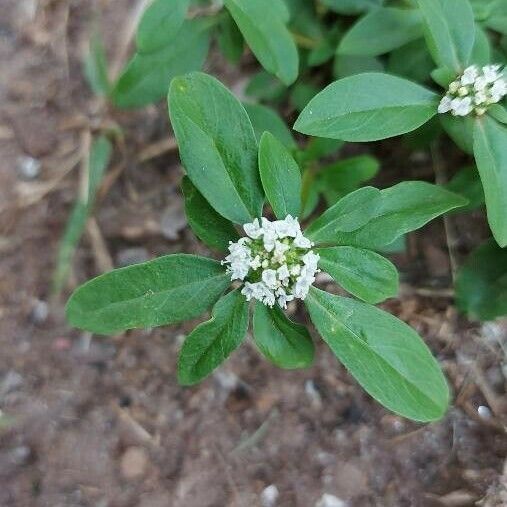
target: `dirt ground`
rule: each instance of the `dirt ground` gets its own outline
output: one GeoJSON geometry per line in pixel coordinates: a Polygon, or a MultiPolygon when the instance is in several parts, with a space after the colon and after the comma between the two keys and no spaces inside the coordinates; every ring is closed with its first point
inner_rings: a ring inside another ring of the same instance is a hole
{"type": "MultiPolygon", "coordinates": [[[[335,504],[321,502],[321,507],[350,506],[428,506],[507,505],[505,388],[507,328],[505,322],[474,324],[458,315],[453,305],[448,239],[457,262],[487,233],[481,214],[450,218],[446,236],[441,219],[409,237],[407,253],[394,256],[403,280],[401,297],[383,305],[419,331],[442,363],[454,395],[454,404],[443,421],[423,427],[387,413],[364,393],[316,336],[317,356],[313,368],[295,372],[280,371],[263,360],[249,341],[221,368],[198,387],[184,388],[177,386],[174,367],[183,337],[196,323],[131,333],[106,340],[68,328],[63,318],[63,301],[50,301],[50,284],[58,242],[78,188],[80,149],[88,131],[98,126],[97,107],[80,75],[83,46],[89,36],[93,7],[103,7],[102,27],[116,26],[106,34],[107,48],[114,61],[122,62],[122,30],[136,4],[126,0],[0,0],[0,309],[0,507],[276,507],[314,507],[324,494],[335,496],[335,504]],[[41,163],[40,172],[29,173],[35,159],[41,163]],[[269,493],[275,491],[279,497],[272,503],[269,493]]],[[[166,116],[163,105],[132,112],[110,112],[107,117],[123,127],[126,143],[118,146],[96,214],[77,252],[66,296],[75,285],[113,265],[118,266],[172,252],[208,252],[196,243],[186,225],[178,187],[181,171],[166,116]]],[[[435,179],[425,152],[408,159],[397,141],[372,147],[383,162],[379,186],[410,178],[435,179]]],[[[221,77],[230,85],[238,87],[244,76],[222,65],[221,77]]]]}

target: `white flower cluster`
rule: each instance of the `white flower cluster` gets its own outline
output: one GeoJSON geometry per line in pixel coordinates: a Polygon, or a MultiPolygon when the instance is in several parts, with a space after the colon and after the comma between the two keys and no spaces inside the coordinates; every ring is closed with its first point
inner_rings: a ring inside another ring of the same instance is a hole
{"type": "Polygon", "coordinates": [[[473,111],[478,115],[482,115],[486,112],[488,107],[492,104],[500,102],[507,93],[507,83],[500,69],[501,65],[488,65],[481,68],[480,70],[477,66],[473,65],[468,67],[458,79],[450,83],[447,94],[441,99],[438,109],[438,113],[446,113],[450,111],[453,116],[465,116],[469,114],[473,111]]]}
{"type": "Polygon", "coordinates": [[[287,308],[287,303],[295,299],[305,299],[318,271],[319,255],[314,253],[311,249],[313,243],[303,236],[298,220],[289,215],[284,219],[272,222],[263,217],[260,222],[257,218],[251,223],[247,223],[243,227],[247,236],[243,237],[238,241],[229,245],[230,253],[221,263],[228,266],[228,271],[231,275],[231,280],[239,280],[244,281],[244,286],[241,291],[248,301],[255,298],[268,306],[273,307],[276,301],[283,308],[287,308]]]}

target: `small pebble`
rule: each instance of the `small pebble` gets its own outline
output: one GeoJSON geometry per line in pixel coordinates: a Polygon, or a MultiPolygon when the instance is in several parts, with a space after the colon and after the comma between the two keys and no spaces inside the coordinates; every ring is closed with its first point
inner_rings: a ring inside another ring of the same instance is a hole
{"type": "Polygon", "coordinates": [[[481,405],[480,405],[477,410],[478,414],[482,419],[489,420],[491,417],[492,416],[491,411],[487,406],[481,405]]]}
{"type": "Polygon", "coordinates": [[[315,507],[347,507],[347,505],[344,501],[333,495],[329,494],[323,494],[320,500],[316,503],[315,507]]]}
{"type": "Polygon", "coordinates": [[[262,492],[260,496],[262,507],[274,507],[279,496],[278,488],[274,485],[268,485],[262,492]]]}
{"type": "Polygon", "coordinates": [[[143,476],[146,470],[148,463],[148,456],[146,450],[141,447],[129,447],[122,456],[121,461],[121,472],[124,478],[131,480],[137,479],[143,476]]]}
{"type": "Polygon", "coordinates": [[[41,162],[35,158],[28,156],[25,155],[18,157],[16,166],[19,174],[23,179],[31,180],[37,178],[40,174],[41,166],[41,162]]]}

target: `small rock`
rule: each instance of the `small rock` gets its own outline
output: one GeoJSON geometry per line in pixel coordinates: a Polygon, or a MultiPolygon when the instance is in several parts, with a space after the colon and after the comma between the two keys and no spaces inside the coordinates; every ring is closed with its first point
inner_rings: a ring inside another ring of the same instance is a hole
{"type": "Polygon", "coordinates": [[[163,236],[168,239],[173,240],[177,239],[180,231],[186,227],[187,223],[186,217],[184,211],[182,198],[174,198],[173,202],[168,206],[167,206],[162,215],[160,224],[162,233],[163,236]]]}
{"type": "Polygon", "coordinates": [[[491,415],[491,411],[487,406],[481,405],[477,408],[477,410],[478,414],[482,419],[487,420],[491,419],[492,413],[491,415]]]}
{"type": "Polygon", "coordinates": [[[49,308],[48,304],[44,301],[36,299],[34,301],[32,309],[30,315],[31,320],[36,324],[40,324],[47,320],[49,313],[49,308]]]}
{"type": "Polygon", "coordinates": [[[9,460],[13,465],[17,466],[21,466],[27,464],[31,457],[32,453],[30,448],[26,446],[20,446],[11,450],[9,454],[9,460]]]}
{"type": "Polygon", "coordinates": [[[315,507],[347,507],[347,505],[344,501],[337,497],[333,495],[329,494],[323,494],[320,500],[316,503],[315,507]]]}
{"type": "Polygon", "coordinates": [[[5,376],[0,385],[0,397],[4,396],[9,393],[21,387],[23,383],[23,378],[20,374],[13,370],[10,370],[5,376]]]}
{"type": "Polygon", "coordinates": [[[124,478],[131,480],[140,478],[144,475],[148,464],[148,456],[146,450],[141,447],[130,447],[123,453],[121,460],[121,472],[124,478]]]}
{"type": "Polygon", "coordinates": [[[279,496],[278,488],[274,485],[268,485],[262,492],[260,496],[262,507],[274,507],[279,496]]]}
{"type": "Polygon", "coordinates": [[[28,156],[19,156],[16,162],[16,166],[19,176],[24,179],[31,180],[37,178],[40,174],[41,166],[41,162],[35,158],[28,156]]]}

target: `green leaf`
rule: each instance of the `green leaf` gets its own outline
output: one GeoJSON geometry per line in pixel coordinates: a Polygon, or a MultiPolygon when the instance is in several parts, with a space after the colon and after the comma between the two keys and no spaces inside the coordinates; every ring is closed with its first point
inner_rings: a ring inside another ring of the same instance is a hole
{"type": "Polygon", "coordinates": [[[419,82],[425,82],[429,78],[434,65],[425,43],[423,39],[418,39],[391,52],[389,56],[387,68],[388,72],[394,74],[419,82]]]}
{"type": "Polygon", "coordinates": [[[59,244],[55,271],[53,275],[53,279],[52,290],[54,294],[60,294],[68,275],[74,254],[85,229],[88,218],[92,211],[95,203],[97,191],[102,181],[103,177],[111,158],[112,152],[112,145],[106,137],[102,136],[93,141],[90,151],[86,177],[87,185],[84,190],[84,194],[79,196],[70,215],[63,235],[59,244]]]}
{"type": "Polygon", "coordinates": [[[299,167],[290,153],[281,142],[276,139],[271,133],[265,132],[262,136],[259,148],[258,161],[259,159],[259,170],[262,183],[266,196],[275,214],[278,219],[285,219],[289,214],[295,217],[299,216],[301,208],[301,173],[299,167]]]}
{"type": "Polygon", "coordinates": [[[278,102],[283,99],[287,92],[287,87],[279,80],[271,74],[265,71],[260,71],[252,76],[245,89],[245,94],[260,101],[267,101],[278,102]]]}
{"type": "Polygon", "coordinates": [[[338,13],[347,15],[354,14],[358,14],[369,10],[379,6],[385,2],[382,0],[321,0],[323,5],[327,6],[332,10],[338,13]]]}
{"type": "Polygon", "coordinates": [[[159,101],[166,95],[169,84],[173,77],[201,68],[207,55],[209,43],[208,25],[201,18],[196,20],[186,21],[170,44],[154,52],[146,54],[136,53],[122,73],[113,91],[112,98],[115,105],[121,108],[139,107],[159,101]]]}
{"type": "Polygon", "coordinates": [[[75,327],[100,334],[114,334],[120,331],[136,328],[147,328],[171,324],[197,317],[214,304],[230,283],[230,277],[219,262],[199,256],[181,254],[165,256],[143,263],[120,268],[94,278],[78,288],[69,299],[66,309],[67,320],[75,327]]]}
{"type": "Polygon", "coordinates": [[[198,325],[186,339],[180,353],[178,363],[178,380],[180,384],[187,385],[195,384],[207,376],[225,360],[242,342],[248,329],[248,303],[239,290],[235,290],[220,299],[213,307],[211,319],[198,325]]]}
{"type": "Polygon", "coordinates": [[[505,124],[507,124],[507,111],[505,107],[500,104],[492,104],[488,109],[488,114],[493,118],[499,122],[505,124]]]}
{"type": "Polygon", "coordinates": [[[467,212],[478,208],[484,204],[485,200],[482,184],[476,167],[472,166],[467,166],[456,173],[446,186],[447,189],[466,198],[469,202],[467,205],[457,209],[456,212],[467,212]]]}
{"type": "Polygon", "coordinates": [[[435,69],[431,72],[431,76],[433,80],[443,88],[447,88],[450,83],[455,80],[457,76],[455,71],[446,67],[440,67],[435,69]]]}
{"type": "Polygon", "coordinates": [[[364,187],[349,194],[341,199],[333,206],[328,209],[306,229],[305,235],[314,242],[318,244],[335,243],[335,238],[344,233],[350,233],[361,228],[377,215],[381,204],[381,193],[378,189],[371,187],[364,187]]]}
{"type": "Polygon", "coordinates": [[[279,367],[287,369],[303,368],[308,367],[313,363],[314,355],[314,346],[309,333],[305,326],[293,322],[286,317],[281,309],[277,306],[269,308],[262,304],[256,302],[254,311],[253,324],[253,334],[254,340],[259,349],[266,358],[279,367]]]}
{"type": "Polygon", "coordinates": [[[471,117],[463,117],[459,118],[451,115],[452,114],[440,114],[439,117],[441,124],[445,131],[449,136],[457,145],[460,148],[467,153],[472,154],[473,152],[473,128],[474,122],[471,117]]]}
{"type": "Polygon", "coordinates": [[[470,59],[470,61],[477,65],[481,66],[486,65],[491,61],[491,48],[489,39],[487,34],[485,30],[483,30],[479,24],[475,24],[475,40],[470,59]]]}
{"type": "Polygon", "coordinates": [[[136,43],[138,51],[144,53],[149,53],[160,49],[171,43],[181,27],[185,19],[186,13],[188,8],[189,0],[154,0],[144,12],[137,29],[136,39],[136,43]]]}
{"type": "Polygon", "coordinates": [[[230,14],[227,13],[219,23],[218,38],[218,44],[222,53],[229,62],[233,64],[237,64],[241,58],[244,50],[244,40],[242,35],[230,14]]]}
{"type": "Polygon", "coordinates": [[[353,56],[337,54],[335,56],[333,67],[333,75],[335,79],[343,78],[363,73],[374,72],[384,72],[384,65],[380,58],[368,56],[353,56]]]}
{"type": "Polygon", "coordinates": [[[364,183],[374,177],[378,173],[379,167],[379,161],[370,155],[360,155],[336,162],[322,168],[318,177],[320,187],[329,205],[334,204],[337,199],[355,190],[364,183]]]}
{"type": "Polygon", "coordinates": [[[310,313],[312,321],[323,338],[337,357],[368,393],[380,403],[392,411],[407,418],[423,422],[434,421],[442,418],[447,409],[449,401],[449,392],[447,384],[438,364],[427,347],[415,331],[406,324],[393,316],[375,307],[347,298],[331,295],[312,287],[305,301],[310,313]]]}
{"type": "Polygon", "coordinates": [[[388,298],[397,296],[399,287],[399,276],[396,267],[386,258],[376,253],[366,249],[346,246],[321,248],[316,251],[320,256],[319,267],[333,277],[334,280],[350,293],[368,303],[377,304],[388,298]]]}
{"type": "Polygon", "coordinates": [[[297,49],[293,39],[285,24],[288,19],[288,12],[283,13],[283,3],[279,0],[257,0],[253,3],[249,0],[224,0],[225,5],[236,22],[247,43],[263,67],[269,72],[275,75],[286,85],[292,84],[297,79],[299,62],[297,49]]]}
{"type": "Polygon", "coordinates": [[[266,106],[259,104],[243,103],[253,126],[256,138],[259,142],[263,133],[267,131],[272,134],[289,149],[294,149],[298,147],[292,135],[285,122],[278,114],[275,110],[266,106]]]}
{"type": "Polygon", "coordinates": [[[303,163],[307,163],[315,161],[328,156],[333,155],[341,149],[343,145],[343,141],[331,139],[315,137],[310,139],[305,149],[299,153],[299,160],[303,163]]]}
{"type": "Polygon", "coordinates": [[[290,102],[293,107],[299,112],[303,110],[310,100],[319,92],[320,88],[310,83],[307,83],[302,81],[298,81],[291,89],[290,98],[290,102]]]}
{"type": "Polygon", "coordinates": [[[468,200],[441,187],[420,181],[405,181],[380,192],[380,197],[376,203],[374,216],[369,215],[363,226],[351,232],[338,232],[329,238],[331,244],[356,246],[376,250],[390,244],[405,233],[418,229],[433,219],[450,210],[466,205],[468,200]]]}
{"type": "Polygon", "coordinates": [[[398,77],[379,73],[365,73],[342,79],[331,84],[310,101],[295,123],[294,129],[305,134],[349,141],[370,141],[388,138],[414,130],[436,114],[438,95],[416,84],[398,77]]]}
{"type": "Polygon", "coordinates": [[[507,33],[507,4],[502,0],[496,0],[496,2],[492,2],[490,11],[489,15],[485,21],[485,26],[499,33],[506,35],[507,33]]]}
{"type": "Polygon", "coordinates": [[[422,28],[420,12],[414,9],[406,9],[386,7],[372,10],[356,22],[343,37],[338,48],[338,53],[347,55],[366,56],[376,56],[384,54],[402,46],[407,43],[422,37],[422,28]]]}
{"type": "Polygon", "coordinates": [[[172,79],[168,99],[170,119],[178,142],[181,159],[189,178],[214,209],[224,217],[234,222],[243,224],[261,215],[264,198],[257,166],[257,144],[254,132],[246,111],[234,95],[216,79],[203,73],[192,73],[172,79]]]}
{"type": "Polygon", "coordinates": [[[473,11],[468,0],[417,0],[420,9],[425,23],[425,33],[428,46],[436,65],[453,69],[458,73],[464,69],[469,61],[474,43],[475,28],[473,11]]]}
{"type": "Polygon", "coordinates": [[[507,128],[486,116],[475,121],[473,134],[474,140],[474,154],[484,190],[488,219],[493,235],[501,247],[507,247],[507,128]]]}
{"type": "Polygon", "coordinates": [[[215,211],[192,183],[189,178],[185,176],[182,181],[182,188],[185,199],[185,210],[188,222],[191,228],[198,238],[208,246],[215,249],[226,252],[230,241],[235,242],[240,239],[236,230],[230,221],[224,218],[215,211]]]}
{"type": "Polygon", "coordinates": [[[485,321],[494,319],[507,315],[507,249],[499,247],[494,240],[490,239],[474,250],[463,265],[458,271],[456,283],[456,296],[458,308],[472,318],[485,321]]]}
{"type": "Polygon", "coordinates": [[[97,30],[93,30],[89,46],[89,51],[84,61],[84,67],[83,71],[92,91],[97,95],[108,95],[111,87],[108,75],[108,67],[107,58],[100,32],[97,30]]]}

